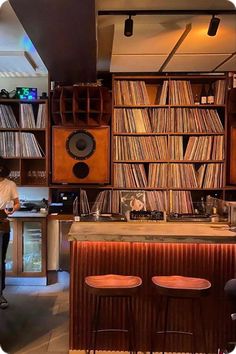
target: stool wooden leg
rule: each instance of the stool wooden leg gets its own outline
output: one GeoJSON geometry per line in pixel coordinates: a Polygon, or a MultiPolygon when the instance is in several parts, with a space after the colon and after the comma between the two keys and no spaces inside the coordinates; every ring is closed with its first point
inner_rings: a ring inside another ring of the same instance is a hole
{"type": "Polygon", "coordinates": [[[204,318],[203,314],[202,305],[201,299],[200,298],[198,302],[199,304],[199,311],[201,324],[202,334],[204,344],[205,354],[208,354],[208,349],[207,345],[206,332],[204,318]]]}
{"type": "MultiPolygon", "coordinates": [[[[154,304],[154,308],[152,312],[151,325],[150,342],[150,354],[153,354],[154,350],[155,339],[158,323],[158,317],[159,319],[158,312],[158,308],[157,301],[153,302],[154,304]],[[153,321],[153,315],[155,316],[153,321]],[[153,327],[152,325],[153,322],[153,327]]],[[[161,295],[160,298],[160,302],[159,300],[160,305],[161,305],[162,299],[161,295]]],[[[161,306],[159,307],[162,308],[161,306]]]]}
{"type": "Polygon", "coordinates": [[[162,352],[163,354],[165,353],[166,341],[167,329],[169,313],[169,307],[171,299],[172,298],[166,297],[166,300],[164,314],[164,327],[163,344],[163,348],[162,352]]]}
{"type": "Polygon", "coordinates": [[[129,349],[131,354],[134,352],[136,340],[135,335],[135,330],[133,327],[135,326],[134,321],[133,311],[132,304],[132,299],[133,298],[129,297],[126,299],[126,303],[127,307],[126,310],[128,322],[128,329],[129,345],[129,349]]]}
{"type": "Polygon", "coordinates": [[[156,339],[156,335],[160,334],[163,335],[163,340],[162,344],[163,348],[163,352],[164,354],[166,338],[165,337],[165,332],[167,329],[168,309],[169,304],[168,303],[169,299],[163,296],[159,296],[159,301],[155,301],[155,312],[154,331],[151,332],[151,347],[150,354],[153,354],[155,346],[156,339]],[[162,312],[164,315],[164,323],[161,322],[162,316],[162,312]],[[165,329],[163,331],[162,327],[163,328],[165,329]],[[161,328],[158,327],[162,326],[161,327],[161,328]]]}
{"type": "MultiPolygon", "coordinates": [[[[125,317],[127,328],[121,329],[123,328],[117,329],[100,329],[101,311],[101,304],[104,299],[109,296],[95,296],[95,306],[91,329],[91,333],[89,343],[89,347],[86,354],[90,354],[91,350],[93,351],[93,354],[96,354],[97,342],[97,336],[100,331],[121,331],[127,333],[128,337],[130,354],[137,353],[135,350],[136,345],[135,324],[134,319],[132,302],[133,300],[132,296],[122,296],[122,300],[125,300],[125,317]]],[[[117,298],[121,296],[117,296],[117,298]]],[[[113,299],[114,301],[114,296],[113,299]]]]}
{"type": "Polygon", "coordinates": [[[99,327],[100,316],[101,302],[101,297],[99,296],[95,298],[95,306],[93,320],[92,322],[90,338],[89,349],[86,354],[90,354],[91,349],[92,349],[94,354],[96,353],[97,335],[99,327]]]}
{"type": "Polygon", "coordinates": [[[196,311],[196,307],[194,306],[198,305],[196,303],[196,299],[192,298],[191,301],[191,318],[192,336],[192,352],[193,354],[196,353],[196,328],[197,320],[196,311]]]}

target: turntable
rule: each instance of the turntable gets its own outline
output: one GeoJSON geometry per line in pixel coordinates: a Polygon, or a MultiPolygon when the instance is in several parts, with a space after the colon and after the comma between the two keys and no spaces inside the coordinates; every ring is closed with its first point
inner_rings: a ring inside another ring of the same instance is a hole
{"type": "Polygon", "coordinates": [[[170,215],[168,217],[168,221],[172,221],[187,222],[210,222],[211,220],[210,215],[208,214],[187,213],[186,213],[170,213],[170,215]]]}

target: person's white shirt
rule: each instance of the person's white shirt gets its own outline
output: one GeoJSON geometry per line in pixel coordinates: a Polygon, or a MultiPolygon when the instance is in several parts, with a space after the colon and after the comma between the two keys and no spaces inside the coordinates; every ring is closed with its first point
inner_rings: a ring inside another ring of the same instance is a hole
{"type": "Polygon", "coordinates": [[[5,178],[1,181],[0,182],[0,209],[5,209],[6,203],[11,200],[15,200],[15,199],[19,198],[18,195],[17,187],[15,183],[15,182],[12,181],[6,178],[5,178]]]}

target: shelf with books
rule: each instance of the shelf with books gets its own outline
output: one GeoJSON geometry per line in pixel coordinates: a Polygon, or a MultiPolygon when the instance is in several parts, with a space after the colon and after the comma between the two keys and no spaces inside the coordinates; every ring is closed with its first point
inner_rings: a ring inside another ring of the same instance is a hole
{"type": "Polygon", "coordinates": [[[46,157],[48,149],[48,101],[40,99],[38,100],[23,101],[16,99],[0,99],[0,155],[7,160],[9,167],[11,171],[10,178],[15,181],[18,185],[48,185],[48,162],[46,157]],[[26,175],[32,171],[35,171],[34,183],[32,183],[32,179],[26,179],[26,175]]]}
{"type": "Polygon", "coordinates": [[[125,133],[193,133],[224,133],[224,115],[225,109],[213,107],[207,108],[200,107],[196,107],[189,108],[156,108],[135,108],[131,109],[125,108],[114,109],[114,134],[125,133]]]}
{"type": "MultiPolygon", "coordinates": [[[[113,127],[112,131],[113,147],[113,159],[112,163],[114,188],[121,188],[128,189],[132,188],[146,190],[150,188],[157,190],[162,187],[168,193],[173,189],[178,196],[183,196],[183,200],[191,200],[191,196],[194,190],[203,191],[215,191],[220,190],[224,194],[227,146],[226,142],[227,112],[226,89],[227,79],[225,75],[197,75],[133,76],[113,75],[113,127]],[[212,96],[203,101],[200,96],[203,89],[212,96]]],[[[171,197],[168,201],[170,211],[171,197]]]]}
{"type": "Polygon", "coordinates": [[[131,75],[133,76],[115,75],[113,77],[113,88],[114,106],[123,105],[131,106],[150,105],[175,105],[179,106],[184,105],[200,105],[201,93],[203,86],[208,93],[210,86],[214,94],[213,100],[211,97],[211,101],[206,100],[202,105],[225,105],[226,75],[218,75],[183,75],[143,76],[131,75]]]}
{"type": "Polygon", "coordinates": [[[236,186],[236,169],[235,165],[236,151],[236,88],[232,88],[229,92],[228,97],[228,119],[227,132],[228,138],[227,145],[229,152],[228,156],[227,157],[227,184],[236,186]]]}

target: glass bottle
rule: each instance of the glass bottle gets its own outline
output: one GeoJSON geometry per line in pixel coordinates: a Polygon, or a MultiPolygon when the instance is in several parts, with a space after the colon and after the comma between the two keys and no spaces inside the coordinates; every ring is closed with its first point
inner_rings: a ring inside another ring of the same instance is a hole
{"type": "Polygon", "coordinates": [[[201,91],[201,96],[200,100],[201,104],[206,104],[207,102],[207,98],[205,86],[203,83],[201,91]]]}
{"type": "Polygon", "coordinates": [[[199,105],[200,103],[200,98],[198,93],[195,93],[194,98],[194,103],[195,105],[199,105]]]}
{"type": "Polygon", "coordinates": [[[205,215],[206,211],[206,207],[204,199],[204,197],[201,197],[200,204],[200,213],[204,215],[205,215]]]}
{"type": "Polygon", "coordinates": [[[214,93],[212,85],[212,83],[210,83],[207,95],[207,103],[210,104],[214,104],[214,93]]]}
{"type": "Polygon", "coordinates": [[[76,196],[73,202],[73,210],[74,220],[76,221],[80,221],[79,208],[79,200],[78,196],[76,196]]]}
{"type": "Polygon", "coordinates": [[[212,211],[211,218],[211,222],[218,222],[219,220],[218,207],[217,194],[215,194],[213,201],[212,211]]]}

